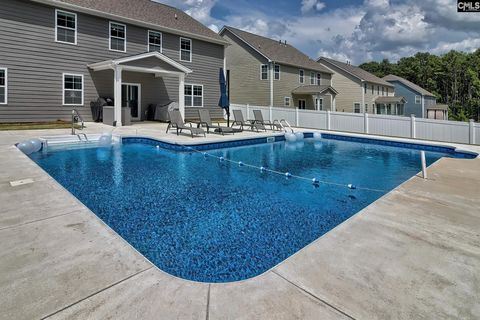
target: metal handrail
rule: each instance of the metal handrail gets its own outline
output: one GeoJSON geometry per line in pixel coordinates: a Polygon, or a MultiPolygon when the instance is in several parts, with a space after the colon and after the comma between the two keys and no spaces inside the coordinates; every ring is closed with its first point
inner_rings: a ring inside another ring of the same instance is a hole
{"type": "Polygon", "coordinates": [[[287,128],[291,130],[292,133],[294,133],[294,130],[293,129],[287,120],[283,119],[282,118],[279,122],[279,123],[284,130],[286,132],[287,132],[287,128]]]}
{"type": "Polygon", "coordinates": [[[83,118],[81,116],[76,109],[72,109],[72,116],[71,127],[72,129],[71,134],[73,135],[77,134],[75,132],[75,122],[76,124],[79,120],[81,122],[81,126],[80,130],[83,130],[85,127],[83,118]]]}

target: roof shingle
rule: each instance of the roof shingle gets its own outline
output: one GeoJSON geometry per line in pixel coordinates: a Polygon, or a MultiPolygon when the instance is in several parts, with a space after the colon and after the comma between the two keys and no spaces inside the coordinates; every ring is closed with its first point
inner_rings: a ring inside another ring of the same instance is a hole
{"type": "Polygon", "coordinates": [[[77,6],[85,9],[107,14],[118,16],[118,17],[154,25],[167,29],[172,32],[178,31],[206,38],[218,43],[225,43],[225,40],[216,33],[181,10],[170,6],[149,0],[50,0],[52,4],[57,4],[60,6],[63,4],[77,6]]]}
{"type": "Polygon", "coordinates": [[[415,91],[423,95],[428,96],[434,97],[436,96],[432,93],[413,83],[408,80],[398,76],[389,74],[391,75],[384,76],[383,79],[388,82],[393,81],[397,81],[401,83],[415,91]]]}
{"type": "Polygon", "coordinates": [[[343,70],[364,81],[391,87],[394,86],[390,83],[364,70],[356,66],[349,64],[341,62],[328,58],[324,57],[320,57],[317,61],[323,61],[335,66],[343,70]]]}
{"type": "Polygon", "coordinates": [[[248,44],[268,59],[276,63],[288,65],[321,72],[331,74],[332,72],[319,64],[294,47],[288,44],[268,38],[244,31],[229,26],[225,26],[222,30],[227,30],[243,41],[248,44]]]}

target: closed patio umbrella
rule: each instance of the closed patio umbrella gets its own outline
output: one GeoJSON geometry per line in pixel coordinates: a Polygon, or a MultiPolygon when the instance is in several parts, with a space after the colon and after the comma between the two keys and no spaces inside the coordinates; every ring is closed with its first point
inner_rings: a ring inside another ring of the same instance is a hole
{"type": "Polygon", "coordinates": [[[220,99],[218,105],[222,108],[226,110],[227,118],[227,126],[229,126],[230,111],[229,110],[229,99],[227,95],[227,86],[223,68],[220,68],[219,74],[220,92],[221,92],[220,99]]]}

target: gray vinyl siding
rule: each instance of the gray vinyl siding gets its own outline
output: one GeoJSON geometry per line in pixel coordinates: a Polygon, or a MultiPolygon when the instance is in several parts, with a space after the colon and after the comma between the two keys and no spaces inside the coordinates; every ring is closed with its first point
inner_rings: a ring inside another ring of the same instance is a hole
{"type": "MultiPolygon", "coordinates": [[[[8,105],[0,105],[0,122],[33,121],[68,119],[72,106],[62,106],[62,73],[84,74],[84,106],[77,108],[87,121],[91,119],[90,102],[103,95],[113,96],[113,72],[94,72],[87,68],[87,64],[146,52],[148,47],[147,38],[148,29],[127,24],[126,36],[127,40],[127,52],[109,51],[109,20],[98,17],[77,13],[77,22],[78,28],[77,45],[64,44],[55,42],[55,8],[19,0],[2,0],[0,15],[0,66],[8,68],[9,84],[8,105]]],[[[218,73],[223,64],[223,46],[198,40],[192,38],[192,62],[179,62],[179,35],[163,33],[163,54],[191,69],[194,72],[186,77],[186,82],[204,85],[204,106],[211,108],[213,117],[222,117],[222,111],[217,107],[219,96],[218,73]]],[[[149,103],[162,103],[172,100],[178,100],[178,77],[154,78],[152,74],[130,73],[124,72],[123,82],[138,82],[142,84],[142,115],[149,103]]],[[[196,113],[195,108],[186,108],[186,117],[193,117],[196,113]]]]}
{"type": "Polygon", "coordinates": [[[270,105],[270,70],[268,80],[261,80],[260,69],[262,64],[268,64],[267,59],[263,57],[236,37],[226,30],[222,37],[232,44],[225,49],[226,63],[227,70],[230,70],[230,102],[240,104],[249,104],[253,105],[266,106],[270,105]]]}

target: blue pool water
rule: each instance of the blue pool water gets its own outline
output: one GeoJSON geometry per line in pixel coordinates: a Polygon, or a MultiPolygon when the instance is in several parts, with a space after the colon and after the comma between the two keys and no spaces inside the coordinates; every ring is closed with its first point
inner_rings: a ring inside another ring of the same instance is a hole
{"type": "MultiPolygon", "coordinates": [[[[344,185],[322,184],[316,188],[308,181],[274,174],[204,156],[196,152],[176,152],[141,143],[125,143],[119,146],[40,152],[31,155],[32,159],[132,245],[161,269],[173,275],[187,279],[205,282],[225,282],[245,279],[263,273],[318,238],[421,170],[419,151],[410,149],[325,139],[318,141],[307,139],[302,143],[291,144],[279,142],[213,150],[208,153],[226,158],[297,175],[344,185]],[[345,184],[355,184],[358,188],[354,190],[347,188],[345,184]],[[382,190],[378,191],[365,190],[361,187],[382,190]]],[[[427,164],[450,154],[427,151],[427,164]]]]}

